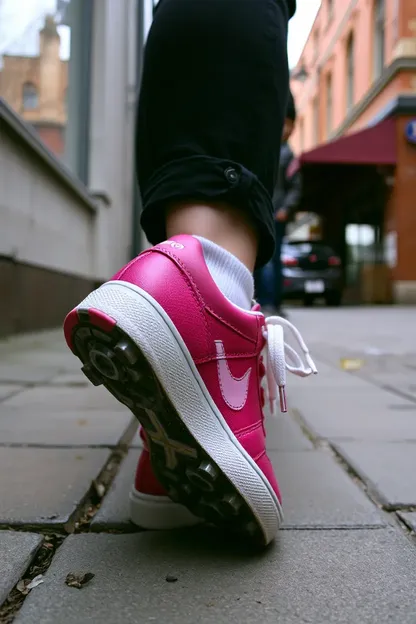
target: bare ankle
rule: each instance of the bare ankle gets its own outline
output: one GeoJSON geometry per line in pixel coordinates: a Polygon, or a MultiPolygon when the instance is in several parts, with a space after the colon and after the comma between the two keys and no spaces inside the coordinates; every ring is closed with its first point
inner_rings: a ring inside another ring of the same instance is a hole
{"type": "Polygon", "coordinates": [[[234,255],[247,266],[250,271],[254,270],[257,255],[258,241],[258,236],[254,227],[237,208],[222,202],[212,202],[189,201],[173,203],[169,206],[166,212],[166,229],[168,238],[181,234],[189,234],[204,237],[219,245],[234,255]]]}

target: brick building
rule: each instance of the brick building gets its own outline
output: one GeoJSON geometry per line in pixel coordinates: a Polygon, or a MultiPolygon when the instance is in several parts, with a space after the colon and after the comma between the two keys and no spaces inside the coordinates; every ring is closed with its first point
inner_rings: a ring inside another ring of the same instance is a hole
{"type": "Polygon", "coordinates": [[[43,28],[39,34],[39,55],[35,57],[4,55],[2,68],[0,72],[0,95],[21,117],[35,128],[43,141],[56,155],[62,156],[64,152],[64,135],[67,118],[66,105],[66,97],[68,78],[68,62],[60,59],[60,39],[55,22],[52,17],[47,17],[43,28]]]}
{"type": "Polygon", "coordinates": [[[336,246],[348,265],[353,260],[357,266],[350,281],[362,292],[363,282],[371,272],[384,282],[383,296],[374,296],[373,300],[416,301],[416,105],[416,0],[322,0],[322,4],[291,81],[298,108],[298,122],[291,143],[299,157],[295,166],[301,168],[304,180],[303,209],[320,214],[324,236],[336,246]],[[345,234],[354,224],[356,239],[362,231],[368,243],[352,242],[349,250],[345,234]]]}

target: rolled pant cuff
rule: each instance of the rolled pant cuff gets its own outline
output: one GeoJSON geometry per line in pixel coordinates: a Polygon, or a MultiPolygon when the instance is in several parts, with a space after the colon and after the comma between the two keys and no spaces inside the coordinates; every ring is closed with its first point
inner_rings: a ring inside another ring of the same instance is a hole
{"type": "Polygon", "coordinates": [[[141,189],[143,208],[141,224],[147,238],[154,245],[166,238],[165,215],[166,206],[175,201],[184,201],[189,200],[226,202],[243,211],[252,221],[258,232],[259,244],[256,267],[261,267],[269,261],[274,252],[275,236],[271,197],[265,188],[254,174],[239,164],[234,162],[202,155],[197,155],[171,161],[155,171],[145,189],[141,189]]]}

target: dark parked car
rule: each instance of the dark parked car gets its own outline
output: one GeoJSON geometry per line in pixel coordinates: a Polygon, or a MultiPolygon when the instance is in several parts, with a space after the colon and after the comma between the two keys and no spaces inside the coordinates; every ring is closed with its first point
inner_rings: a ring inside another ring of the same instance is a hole
{"type": "Polygon", "coordinates": [[[343,278],[342,273],[341,260],[331,247],[320,241],[284,241],[282,248],[283,284],[283,293],[284,299],[302,299],[305,305],[313,305],[315,299],[323,297],[329,306],[337,306],[341,304],[343,278]]]}

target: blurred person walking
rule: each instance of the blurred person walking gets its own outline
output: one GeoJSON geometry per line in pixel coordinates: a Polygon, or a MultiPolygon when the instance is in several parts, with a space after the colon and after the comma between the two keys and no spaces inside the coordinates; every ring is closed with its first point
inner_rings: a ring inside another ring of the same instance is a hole
{"type": "Polygon", "coordinates": [[[280,160],[277,179],[272,198],[274,214],[275,242],[275,250],[272,260],[265,267],[255,272],[256,290],[256,296],[261,305],[267,310],[273,308],[281,316],[285,316],[282,306],[283,300],[283,283],[281,253],[282,243],[286,233],[287,224],[291,221],[300,199],[301,189],[301,180],[299,172],[291,176],[288,175],[289,168],[294,158],[293,152],[288,142],[294,130],[296,119],[296,109],[293,94],[289,90],[289,96],[284,123],[280,153],[280,160]]]}

